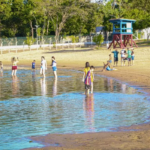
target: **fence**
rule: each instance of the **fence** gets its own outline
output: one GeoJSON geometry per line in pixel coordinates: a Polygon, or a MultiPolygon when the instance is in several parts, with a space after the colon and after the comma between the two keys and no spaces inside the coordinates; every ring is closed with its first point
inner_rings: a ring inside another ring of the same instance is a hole
{"type": "Polygon", "coordinates": [[[49,47],[49,49],[61,47],[61,48],[66,47],[73,47],[85,45],[91,45],[96,44],[93,41],[93,36],[60,36],[59,40],[55,40],[55,36],[43,36],[45,37],[40,37],[36,38],[34,43],[30,46],[29,47],[26,43],[25,45],[26,37],[22,37],[6,38],[0,38],[0,48],[1,54],[5,51],[7,50],[8,52],[15,51],[16,51],[16,54],[18,50],[23,50],[23,51],[27,49],[37,49],[42,48],[49,47]]]}

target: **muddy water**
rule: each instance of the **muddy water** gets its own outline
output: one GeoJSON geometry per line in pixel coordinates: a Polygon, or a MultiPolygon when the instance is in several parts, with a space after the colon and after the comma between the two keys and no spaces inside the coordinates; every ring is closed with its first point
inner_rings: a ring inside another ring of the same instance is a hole
{"type": "Polygon", "coordinates": [[[58,133],[62,134],[69,133],[78,133],[93,132],[110,131],[121,126],[129,126],[137,124],[145,123],[149,121],[150,107],[150,102],[147,97],[133,88],[109,78],[104,78],[99,76],[95,76],[94,89],[94,94],[87,96],[83,95],[84,91],[84,85],[82,82],[82,74],[83,73],[71,70],[59,70],[58,75],[59,73],[58,81],[54,80],[53,76],[51,72],[47,72],[47,77],[44,79],[39,76],[38,71],[33,73],[29,70],[19,70],[16,78],[11,78],[11,71],[5,71],[3,77],[0,77],[0,149],[14,150],[32,147],[41,147],[42,145],[30,141],[27,137],[31,136],[42,135],[50,133],[58,133]]]}

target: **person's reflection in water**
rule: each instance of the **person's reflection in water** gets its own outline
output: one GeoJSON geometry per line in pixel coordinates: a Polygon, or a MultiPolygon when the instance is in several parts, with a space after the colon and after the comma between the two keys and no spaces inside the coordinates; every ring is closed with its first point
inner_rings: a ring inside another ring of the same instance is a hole
{"type": "Polygon", "coordinates": [[[46,97],[47,93],[47,84],[45,78],[41,78],[40,82],[41,84],[41,97],[42,95],[41,99],[42,103],[41,108],[42,113],[43,111],[44,116],[43,116],[45,121],[46,120],[47,120],[49,109],[49,103],[46,97]]]}
{"type": "Polygon", "coordinates": [[[1,98],[3,94],[2,85],[2,78],[0,78],[0,98],[1,98]]]}
{"type": "Polygon", "coordinates": [[[88,126],[90,130],[90,131],[94,131],[95,130],[94,125],[94,98],[93,94],[86,96],[84,101],[84,105],[85,117],[86,123],[85,121],[86,126],[88,126]]]}
{"type": "Polygon", "coordinates": [[[33,71],[32,73],[32,77],[35,81],[36,74],[36,71],[33,71]]]}
{"type": "Polygon", "coordinates": [[[126,84],[122,84],[121,86],[122,92],[123,93],[125,94],[127,89],[127,88],[126,84]]]}
{"type": "Polygon", "coordinates": [[[113,86],[113,79],[109,78],[111,79],[107,78],[107,81],[110,92],[113,92],[114,91],[113,86]]]}
{"type": "Polygon", "coordinates": [[[55,77],[53,84],[53,96],[54,98],[57,94],[57,79],[55,77]]]}
{"type": "Polygon", "coordinates": [[[19,80],[17,76],[12,76],[12,95],[16,97],[19,93],[20,92],[19,89],[19,80]]]}
{"type": "Polygon", "coordinates": [[[34,94],[35,95],[37,95],[37,92],[39,94],[37,91],[38,85],[37,87],[36,76],[36,72],[34,71],[32,71],[32,85],[33,89],[32,87],[34,94]]]}
{"type": "Polygon", "coordinates": [[[3,72],[0,72],[0,77],[3,77],[3,72]]]}
{"type": "Polygon", "coordinates": [[[46,83],[45,78],[41,78],[40,83],[41,81],[41,94],[42,96],[46,96],[47,94],[47,87],[46,83]]]}

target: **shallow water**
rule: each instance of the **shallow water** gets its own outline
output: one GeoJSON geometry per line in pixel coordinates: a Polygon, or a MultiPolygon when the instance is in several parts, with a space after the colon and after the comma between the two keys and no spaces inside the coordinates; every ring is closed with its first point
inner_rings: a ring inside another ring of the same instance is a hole
{"type": "Polygon", "coordinates": [[[29,141],[27,137],[31,136],[42,135],[50,133],[58,133],[62,134],[69,133],[78,133],[93,132],[110,131],[121,126],[129,126],[148,122],[150,114],[150,102],[147,97],[133,88],[109,78],[103,78],[99,76],[95,76],[94,90],[94,94],[87,96],[83,95],[84,91],[84,85],[81,81],[82,77],[82,73],[78,71],[64,70],[59,70],[58,75],[59,73],[58,81],[54,80],[52,73],[49,71],[45,80],[38,75],[38,70],[35,74],[28,70],[18,70],[18,77],[14,78],[10,78],[11,72],[9,71],[4,72],[5,76],[0,77],[0,149],[6,150],[17,150],[30,147],[41,147],[44,145],[29,141]]]}

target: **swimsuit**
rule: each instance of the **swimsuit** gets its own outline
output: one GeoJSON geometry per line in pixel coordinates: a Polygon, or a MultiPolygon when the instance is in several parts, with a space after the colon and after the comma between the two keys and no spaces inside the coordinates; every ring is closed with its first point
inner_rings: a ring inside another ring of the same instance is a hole
{"type": "Polygon", "coordinates": [[[57,71],[57,69],[56,65],[57,65],[56,61],[53,60],[52,63],[52,67],[53,71],[57,71]]]}
{"type": "Polygon", "coordinates": [[[112,71],[112,68],[111,70],[109,66],[105,69],[108,71],[112,71]]]}
{"type": "Polygon", "coordinates": [[[13,70],[17,70],[17,62],[13,62],[12,69],[13,70]]]}
{"type": "Polygon", "coordinates": [[[46,68],[46,60],[42,60],[41,63],[41,69],[45,70],[46,68]]]}
{"type": "Polygon", "coordinates": [[[35,69],[35,62],[32,62],[32,69],[35,69]]]}

